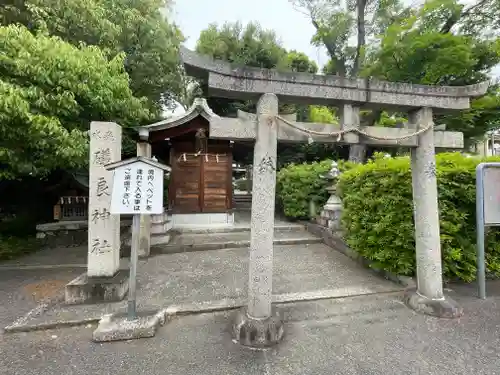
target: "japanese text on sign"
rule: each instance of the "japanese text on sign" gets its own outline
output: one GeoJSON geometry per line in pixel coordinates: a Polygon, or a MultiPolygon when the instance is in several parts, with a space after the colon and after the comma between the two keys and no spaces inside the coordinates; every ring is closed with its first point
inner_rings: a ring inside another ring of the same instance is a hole
{"type": "Polygon", "coordinates": [[[114,178],[112,200],[111,213],[134,214],[154,214],[163,212],[163,171],[159,169],[142,162],[136,162],[132,164],[117,168],[114,173],[114,178]]]}
{"type": "Polygon", "coordinates": [[[154,194],[154,184],[153,184],[155,172],[154,169],[149,169],[148,172],[148,182],[147,189],[146,193],[147,193],[146,205],[146,209],[147,211],[151,211],[152,210],[152,206],[154,194]]]}

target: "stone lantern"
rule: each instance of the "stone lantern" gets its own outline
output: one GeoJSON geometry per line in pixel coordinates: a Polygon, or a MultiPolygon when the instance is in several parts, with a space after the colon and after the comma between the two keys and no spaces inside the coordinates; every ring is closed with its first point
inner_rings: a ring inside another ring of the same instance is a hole
{"type": "Polygon", "coordinates": [[[341,230],[340,223],[342,208],[342,203],[337,193],[337,184],[340,172],[338,168],[338,164],[334,161],[332,161],[331,168],[329,172],[325,175],[319,177],[326,179],[329,183],[327,189],[330,195],[329,199],[324,206],[321,212],[319,220],[319,224],[330,229],[331,231],[336,232],[341,230]]]}

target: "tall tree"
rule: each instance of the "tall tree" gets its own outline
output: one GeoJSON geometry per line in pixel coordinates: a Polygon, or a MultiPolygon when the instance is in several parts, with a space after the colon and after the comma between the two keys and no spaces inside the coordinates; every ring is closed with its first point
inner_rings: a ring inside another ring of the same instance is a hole
{"type": "MultiPolygon", "coordinates": [[[[293,50],[288,52],[282,45],[274,31],[264,29],[257,23],[250,23],[244,26],[239,22],[231,23],[227,22],[222,25],[213,24],[201,32],[196,47],[198,53],[239,65],[285,71],[316,73],[318,69],[317,64],[308,58],[306,54],[293,50]]],[[[233,100],[209,98],[209,103],[216,112],[222,115],[233,115],[238,108],[249,112],[255,110],[255,103],[233,100]]],[[[286,112],[293,112],[297,107],[284,105],[280,108],[286,112]]],[[[206,87],[201,88],[206,92],[206,87]]]]}
{"type": "Polygon", "coordinates": [[[318,67],[315,61],[310,60],[308,56],[305,53],[296,51],[297,50],[292,50],[287,53],[286,58],[286,68],[294,72],[305,72],[314,74],[318,72],[318,67]]]}
{"type": "Polygon", "coordinates": [[[0,180],[21,177],[27,175],[42,175],[58,168],[78,167],[85,163],[87,150],[87,129],[90,121],[96,119],[116,121],[125,126],[135,125],[151,117],[145,99],[134,98],[129,87],[129,79],[123,67],[124,54],[119,54],[110,60],[99,48],[91,46],[78,48],[58,38],[41,35],[36,36],[23,26],[0,26],[0,100],[0,180]]]}
{"type": "MultiPolygon", "coordinates": [[[[312,44],[324,46],[329,54],[330,60],[324,69],[324,73],[338,75],[344,77],[357,77],[364,65],[366,46],[378,33],[383,32],[387,25],[397,21],[407,13],[399,0],[350,0],[343,2],[336,0],[290,0],[294,6],[308,17],[315,28],[316,32],[312,39],[312,44]]],[[[362,163],[366,154],[366,145],[354,145],[350,147],[349,160],[362,163]]],[[[381,115],[381,111],[375,111],[361,118],[364,125],[374,125],[381,115]]]]}
{"type": "MultiPolygon", "coordinates": [[[[294,1],[310,18],[317,31],[312,42],[324,45],[332,58],[324,69],[324,73],[351,76],[358,75],[396,81],[438,85],[462,85],[476,83],[490,78],[490,69],[498,63],[498,32],[500,24],[500,3],[496,0],[479,0],[466,4],[453,0],[430,0],[417,7],[404,7],[401,1],[359,0],[345,3],[329,0],[300,0],[294,1]]],[[[437,121],[447,124],[448,128],[463,131],[467,139],[484,134],[484,130],[498,123],[494,115],[498,107],[498,90],[493,86],[487,98],[472,101],[472,109],[458,115],[437,117],[437,121]]],[[[395,122],[387,120],[395,116],[379,111],[363,116],[362,121],[369,125],[395,122]]],[[[353,149],[350,156],[356,158],[353,149]]]]}
{"type": "MultiPolygon", "coordinates": [[[[196,45],[196,50],[198,53],[239,65],[270,69],[278,69],[282,70],[287,69],[287,51],[283,48],[276,35],[272,30],[268,30],[262,29],[258,23],[250,23],[244,26],[239,22],[231,23],[227,22],[221,25],[212,24],[201,32],[196,45]]],[[[214,111],[221,115],[234,115],[238,109],[249,111],[255,110],[255,104],[248,101],[234,100],[219,98],[209,98],[208,99],[209,104],[214,111]]],[[[206,94],[205,82],[202,82],[202,91],[206,94]]]]}
{"type": "MultiPolygon", "coordinates": [[[[274,31],[262,29],[257,23],[250,23],[245,26],[238,23],[226,23],[221,26],[214,24],[201,32],[196,48],[197,52],[218,59],[224,60],[235,64],[248,66],[286,71],[316,73],[318,69],[317,64],[305,54],[296,50],[288,51],[282,46],[274,31]]],[[[284,165],[290,162],[299,162],[317,160],[333,150],[331,146],[311,145],[279,145],[279,165],[284,165]]],[[[327,107],[313,106],[280,105],[280,111],[287,113],[296,112],[301,121],[335,121],[332,113],[327,107]]],[[[209,97],[208,102],[210,106],[216,113],[226,116],[233,116],[238,109],[255,112],[255,103],[251,102],[209,97]]],[[[206,94],[206,87],[202,81],[200,90],[206,94]]],[[[241,161],[251,163],[251,154],[246,159],[241,161]]]]}
{"type": "Polygon", "coordinates": [[[183,38],[180,31],[173,23],[169,22],[162,10],[170,6],[170,1],[166,0],[4,0],[5,5],[0,9],[0,22],[5,25],[19,22],[33,31],[45,31],[77,46],[81,43],[99,46],[112,58],[123,52],[125,53],[124,66],[130,78],[130,85],[135,96],[148,98],[151,108],[159,112],[162,106],[172,106],[184,89],[184,81],[178,58],[179,45],[183,38]]]}
{"type": "MultiPolygon", "coordinates": [[[[473,84],[490,80],[492,68],[500,63],[499,14],[490,12],[498,2],[482,1],[466,6],[455,0],[430,0],[421,7],[411,11],[410,16],[398,23],[392,24],[381,37],[380,43],[374,44],[367,54],[367,62],[364,74],[387,80],[421,84],[458,86],[473,84]]],[[[468,141],[476,137],[482,137],[488,129],[500,126],[500,117],[498,113],[500,102],[498,87],[493,85],[486,96],[472,101],[470,110],[452,114],[436,116],[436,122],[446,124],[448,129],[462,131],[468,141]]]]}

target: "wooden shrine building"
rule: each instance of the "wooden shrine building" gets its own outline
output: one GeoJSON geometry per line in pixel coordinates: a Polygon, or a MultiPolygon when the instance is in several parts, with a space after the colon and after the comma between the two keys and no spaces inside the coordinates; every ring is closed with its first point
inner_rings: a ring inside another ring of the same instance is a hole
{"type": "Polygon", "coordinates": [[[174,228],[193,225],[231,225],[235,222],[232,210],[232,143],[228,140],[210,139],[209,124],[213,117],[217,117],[208,106],[205,99],[197,99],[186,113],[140,128],[139,133],[140,140],[150,142],[152,150],[152,155],[171,167],[170,180],[168,184],[168,198],[165,202],[166,208],[171,216],[174,228]]]}

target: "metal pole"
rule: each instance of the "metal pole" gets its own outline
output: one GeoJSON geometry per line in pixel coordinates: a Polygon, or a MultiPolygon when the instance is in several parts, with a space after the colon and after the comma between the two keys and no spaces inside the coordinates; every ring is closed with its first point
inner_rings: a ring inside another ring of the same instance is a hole
{"type": "Polygon", "coordinates": [[[484,185],[483,176],[484,164],[482,163],[476,167],[476,213],[477,247],[477,269],[478,291],[478,295],[480,299],[486,299],[485,267],[485,238],[484,207],[484,185]]]}
{"type": "Polygon", "coordinates": [[[133,320],[137,319],[136,304],[136,278],[137,270],[138,254],[139,244],[140,222],[140,214],[135,214],[133,215],[131,248],[130,261],[129,288],[128,295],[128,320],[133,320]]]}

